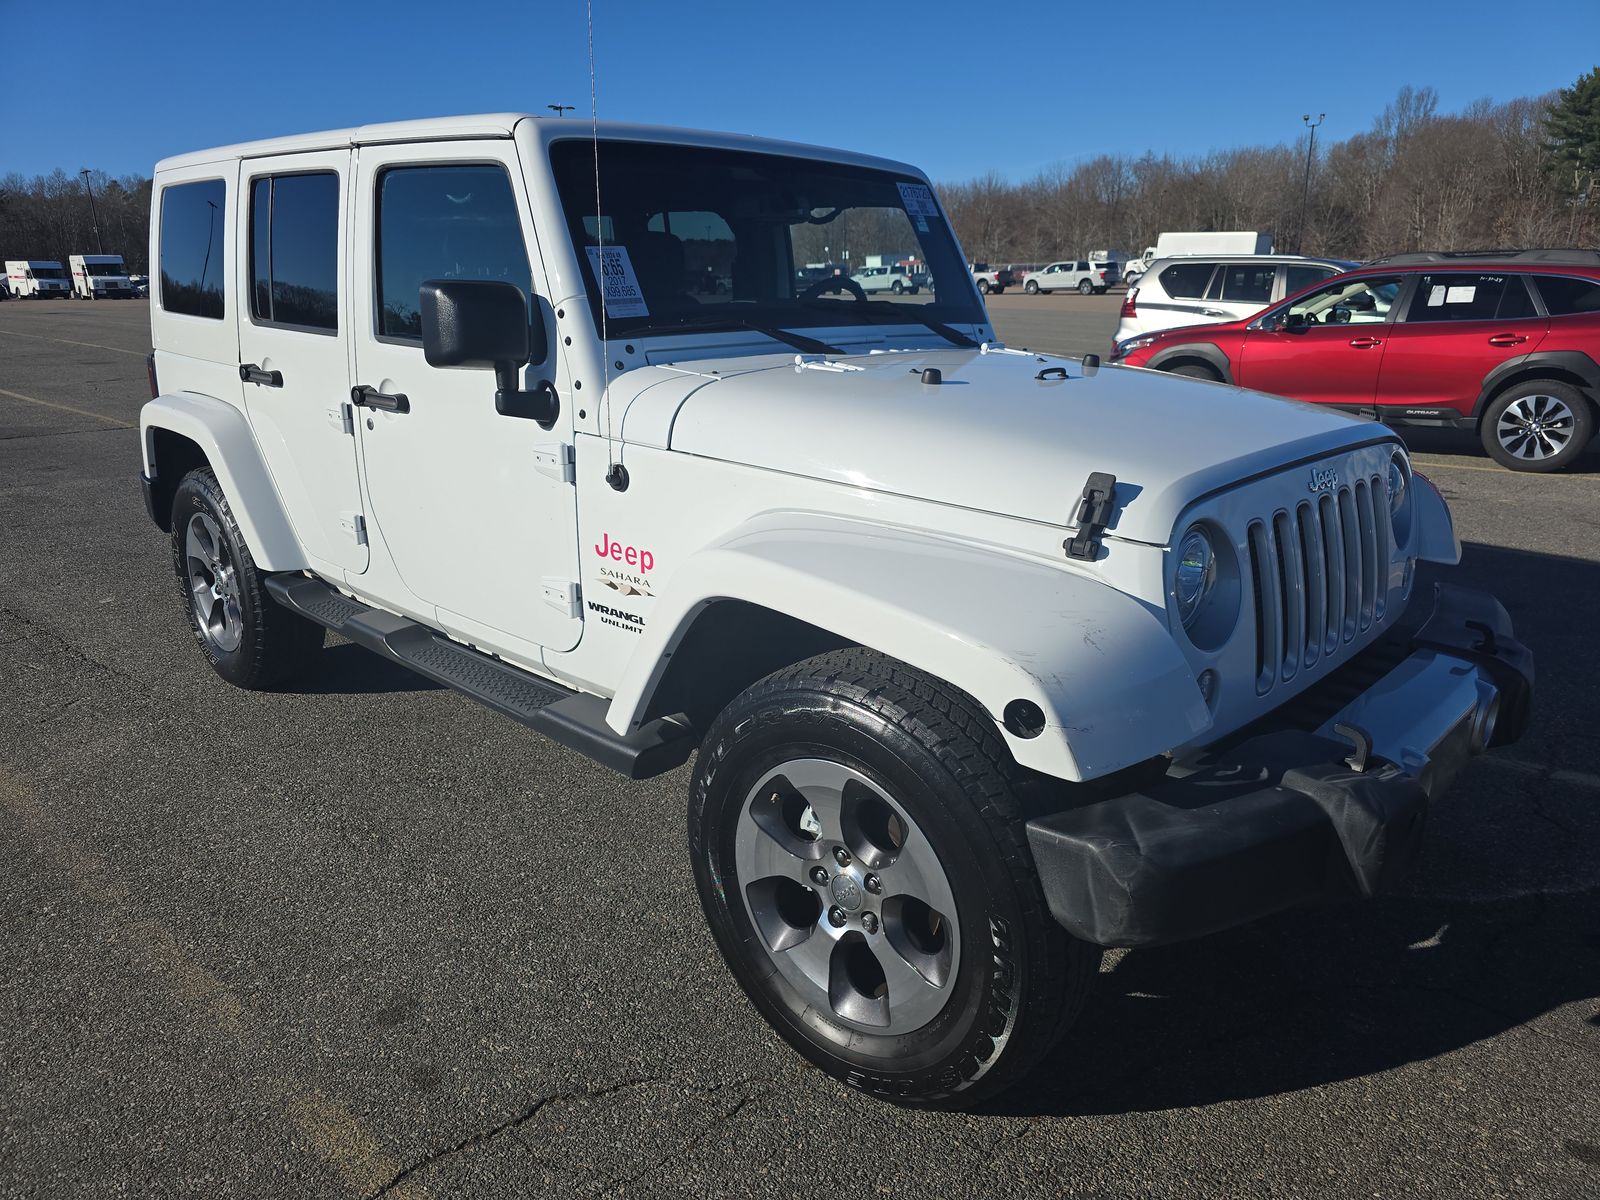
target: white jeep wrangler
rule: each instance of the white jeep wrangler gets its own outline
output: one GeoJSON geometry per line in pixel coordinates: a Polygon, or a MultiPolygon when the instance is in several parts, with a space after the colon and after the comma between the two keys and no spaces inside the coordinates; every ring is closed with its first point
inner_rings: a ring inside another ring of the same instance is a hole
{"type": "Polygon", "coordinates": [[[1100,949],[1194,937],[1307,901],[1373,893],[1406,871],[1428,806],[1470,754],[1516,738],[1527,720],[1533,669],[1490,597],[1441,585],[1428,620],[1403,624],[1419,559],[1453,562],[1460,552],[1445,505],[1383,426],[1230,388],[1000,347],[973,284],[880,301],[841,275],[806,283],[795,268],[848,241],[858,255],[916,249],[941,281],[964,279],[963,255],[924,175],[895,161],[734,136],[498,115],[366,127],[217,149],[162,161],[154,178],[151,400],[141,418],[147,509],[169,538],[183,609],[206,659],[230,683],[265,688],[311,666],[328,627],[634,778],[673,769],[698,751],[689,787],[688,842],[701,901],[732,974],[783,1038],[839,1079],[902,1103],[966,1103],[1009,1084],[1048,1053],[1094,979],[1100,949]]]}

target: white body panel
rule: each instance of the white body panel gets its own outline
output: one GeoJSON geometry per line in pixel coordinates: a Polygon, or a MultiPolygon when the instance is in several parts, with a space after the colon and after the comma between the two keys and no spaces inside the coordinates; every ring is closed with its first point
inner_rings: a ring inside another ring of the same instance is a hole
{"type": "Polygon", "coordinates": [[[6,276],[6,286],[13,298],[58,298],[71,294],[71,282],[61,264],[52,260],[9,260],[5,262],[6,276]]]}
{"type": "Polygon", "coordinates": [[[93,299],[108,295],[126,297],[132,295],[132,286],[121,255],[77,254],[69,256],[69,270],[74,294],[81,299],[93,299]]]}

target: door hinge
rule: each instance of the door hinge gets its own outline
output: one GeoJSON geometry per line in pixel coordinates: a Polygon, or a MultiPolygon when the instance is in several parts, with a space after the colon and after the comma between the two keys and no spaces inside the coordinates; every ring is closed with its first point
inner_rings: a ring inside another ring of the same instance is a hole
{"type": "Polygon", "coordinates": [[[553,446],[547,446],[534,450],[533,455],[536,470],[542,475],[562,483],[571,483],[575,482],[574,449],[570,444],[561,443],[553,446]]]}
{"type": "Polygon", "coordinates": [[[367,530],[364,515],[358,512],[346,512],[340,514],[340,526],[352,540],[358,546],[367,544],[367,530]]]}
{"type": "Polygon", "coordinates": [[[1063,543],[1067,557],[1084,561],[1094,561],[1099,555],[1102,534],[1114,515],[1116,477],[1108,473],[1091,472],[1083,488],[1076,516],[1077,535],[1063,543]]]}
{"type": "Polygon", "coordinates": [[[576,618],[581,614],[581,586],[575,581],[558,577],[542,577],[541,582],[544,602],[550,607],[570,618],[576,618]]]}
{"type": "Polygon", "coordinates": [[[355,430],[353,408],[349,402],[341,402],[338,406],[327,408],[326,413],[329,425],[333,428],[347,435],[353,435],[355,430]]]}

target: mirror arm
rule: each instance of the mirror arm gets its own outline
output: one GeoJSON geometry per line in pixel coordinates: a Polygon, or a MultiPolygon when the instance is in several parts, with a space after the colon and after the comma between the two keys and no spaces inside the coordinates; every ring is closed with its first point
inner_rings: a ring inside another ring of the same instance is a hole
{"type": "Polygon", "coordinates": [[[553,384],[547,380],[539,380],[531,390],[519,390],[517,375],[519,365],[509,360],[495,364],[495,372],[497,388],[495,398],[496,411],[503,416],[533,420],[546,430],[553,426],[559,414],[560,406],[559,397],[553,384]]]}

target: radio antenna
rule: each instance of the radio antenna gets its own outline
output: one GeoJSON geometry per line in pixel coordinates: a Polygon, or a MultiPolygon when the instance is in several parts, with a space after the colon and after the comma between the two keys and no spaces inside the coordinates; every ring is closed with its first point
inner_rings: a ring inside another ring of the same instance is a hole
{"type": "Polygon", "coordinates": [[[599,401],[605,408],[605,432],[608,460],[606,480],[615,491],[626,490],[628,479],[626,468],[618,459],[614,441],[612,403],[609,391],[609,374],[610,366],[606,282],[606,252],[601,197],[597,108],[597,86],[594,49],[593,16],[593,0],[586,0],[587,37],[591,100],[591,138],[594,164],[596,236],[598,254],[594,272],[599,293],[603,385],[599,401]]]}

